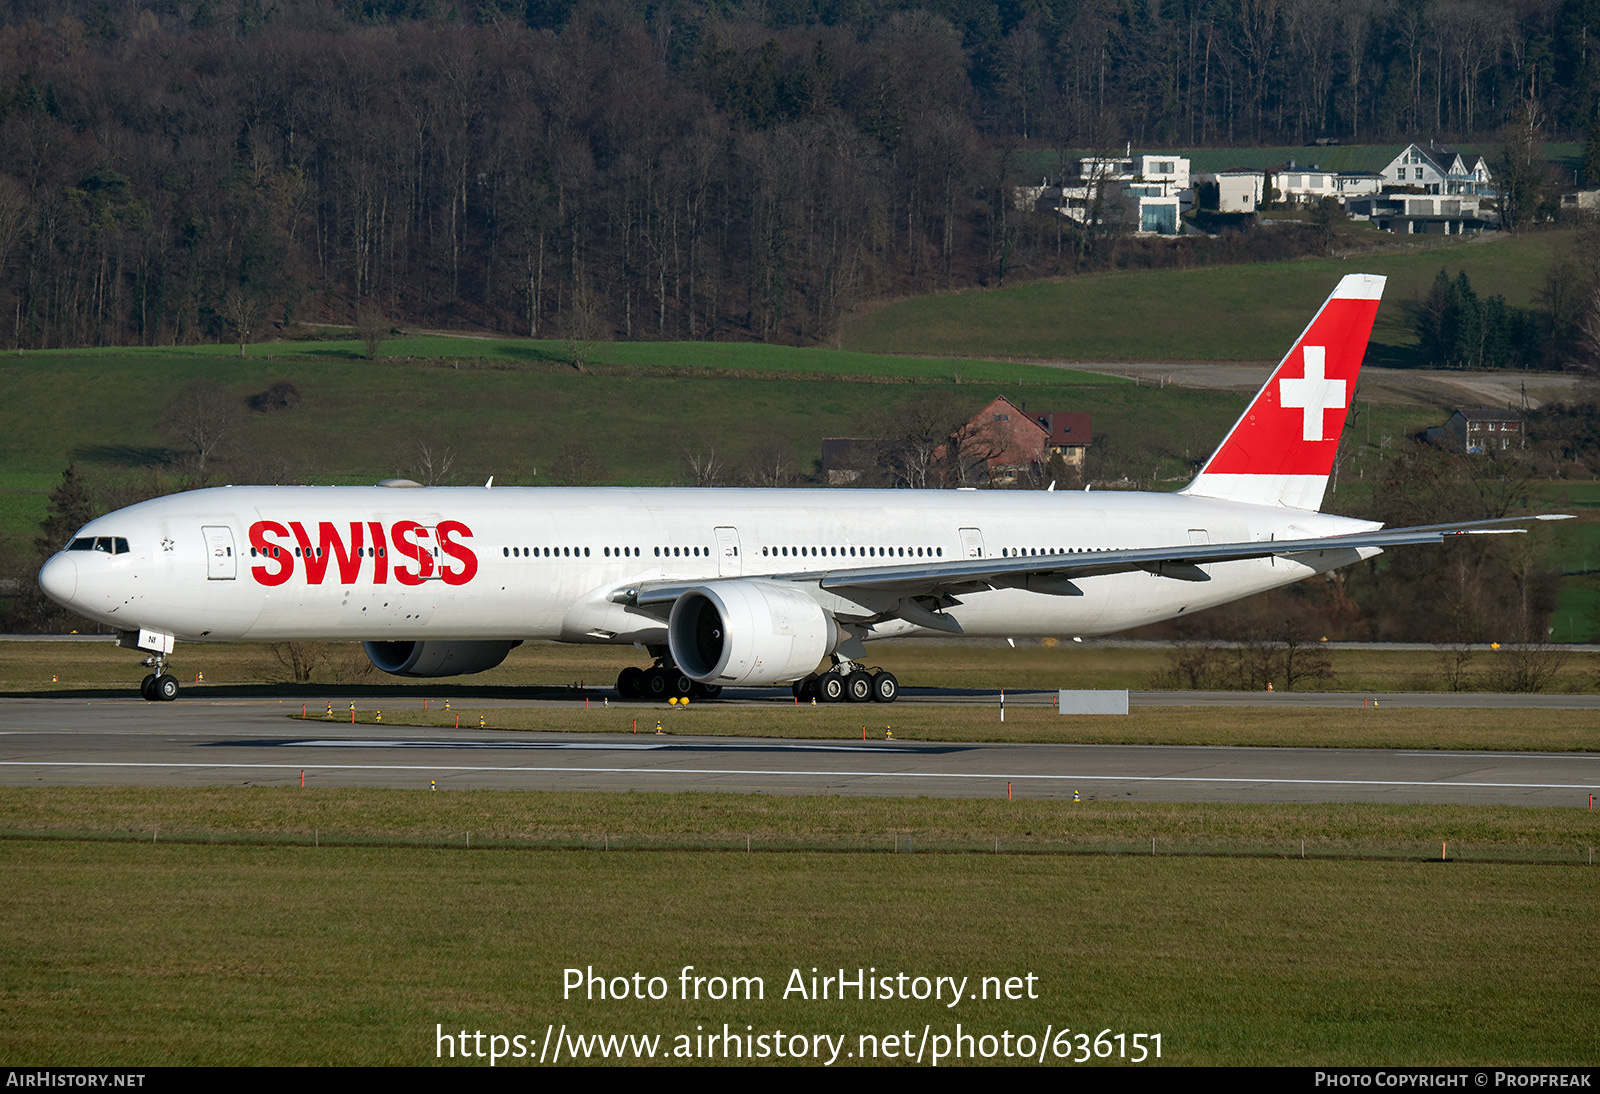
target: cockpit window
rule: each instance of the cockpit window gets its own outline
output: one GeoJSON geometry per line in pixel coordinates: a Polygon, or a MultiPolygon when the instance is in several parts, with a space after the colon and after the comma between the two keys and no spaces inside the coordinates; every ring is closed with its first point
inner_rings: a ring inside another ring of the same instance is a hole
{"type": "Polygon", "coordinates": [[[81,537],[73,540],[66,549],[70,551],[99,551],[110,554],[119,554],[128,553],[130,548],[127,539],[123,537],[81,537]]]}

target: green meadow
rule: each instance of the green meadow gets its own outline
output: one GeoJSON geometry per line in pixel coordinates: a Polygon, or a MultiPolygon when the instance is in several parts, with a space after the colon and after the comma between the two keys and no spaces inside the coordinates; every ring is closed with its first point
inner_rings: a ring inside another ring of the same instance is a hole
{"type": "Polygon", "coordinates": [[[1510,304],[1526,308],[1536,303],[1555,255],[1571,241],[1571,231],[1551,231],[1515,237],[1484,236],[1453,243],[1426,243],[1404,251],[1388,247],[1366,254],[1288,262],[1099,274],[1037,281],[1002,289],[960,292],[902,300],[867,311],[843,324],[841,344],[860,351],[918,354],[986,354],[1070,362],[1278,360],[1344,274],[1357,272],[1383,274],[1389,277],[1367,361],[1378,364],[1405,362],[1405,351],[1416,343],[1411,306],[1423,299],[1441,267],[1466,271],[1479,296],[1504,295],[1510,304]]]}
{"type": "Polygon", "coordinates": [[[820,1062],[867,1063],[954,1052],[959,1027],[989,1064],[1023,1063],[1003,1038],[1046,1045],[1048,1062],[1131,1063],[1133,1034],[1165,1065],[1590,1064],[1600,1023],[1592,987],[1600,966],[1590,935],[1600,873],[1586,863],[1594,829],[1580,810],[1165,806],[698,795],[562,795],[468,792],[0,789],[0,911],[8,927],[0,943],[1,1054],[24,1065],[486,1065],[492,1044],[508,1054],[499,1066],[527,1066],[556,1039],[582,1062],[741,1063],[703,1033],[805,1036],[772,1063],[820,1062]],[[863,971],[907,985],[949,976],[969,986],[962,1000],[822,994],[821,978],[863,971]],[[1568,864],[1524,862],[1536,847],[1568,864]],[[797,840],[854,850],[794,850],[797,840]],[[1066,1060],[1050,1054],[1064,1028],[1066,1060]]]}

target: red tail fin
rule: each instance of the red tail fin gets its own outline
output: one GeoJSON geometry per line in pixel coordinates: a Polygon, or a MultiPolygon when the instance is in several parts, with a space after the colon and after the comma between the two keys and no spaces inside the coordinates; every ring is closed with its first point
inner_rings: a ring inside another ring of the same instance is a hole
{"type": "Polygon", "coordinates": [[[1310,510],[1319,509],[1385,283],[1384,276],[1355,274],[1344,277],[1245,412],[1184,493],[1201,496],[1310,510]]]}

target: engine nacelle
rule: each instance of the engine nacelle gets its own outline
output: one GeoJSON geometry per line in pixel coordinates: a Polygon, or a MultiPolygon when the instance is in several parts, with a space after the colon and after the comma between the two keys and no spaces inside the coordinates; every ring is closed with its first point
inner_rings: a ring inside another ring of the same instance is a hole
{"type": "Polygon", "coordinates": [[[668,642],[673,661],[682,672],[699,683],[722,685],[765,685],[790,683],[813,671],[821,659],[837,648],[838,627],[817,602],[798,589],[766,581],[733,581],[692,588],[674,602],[668,626],[668,642]]]}
{"type": "Polygon", "coordinates": [[[375,667],[391,675],[417,677],[435,677],[472,674],[495,668],[503,662],[510,650],[521,644],[520,640],[508,641],[424,641],[370,641],[362,643],[364,650],[375,667]]]}

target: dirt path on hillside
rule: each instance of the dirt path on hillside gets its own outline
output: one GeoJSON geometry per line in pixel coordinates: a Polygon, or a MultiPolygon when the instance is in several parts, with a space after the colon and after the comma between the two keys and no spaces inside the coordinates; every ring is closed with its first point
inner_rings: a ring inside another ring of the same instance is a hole
{"type": "MultiPolygon", "coordinates": [[[[1366,367],[1362,370],[1357,398],[1389,403],[1451,407],[1481,406],[1498,407],[1522,407],[1525,391],[1527,407],[1535,408],[1545,402],[1570,397],[1581,377],[1563,373],[1504,371],[1467,372],[1366,367]]],[[[1038,362],[1053,367],[1070,368],[1133,379],[1142,383],[1163,384],[1254,393],[1264,383],[1274,364],[1265,362],[1124,363],[1038,362]]]]}

